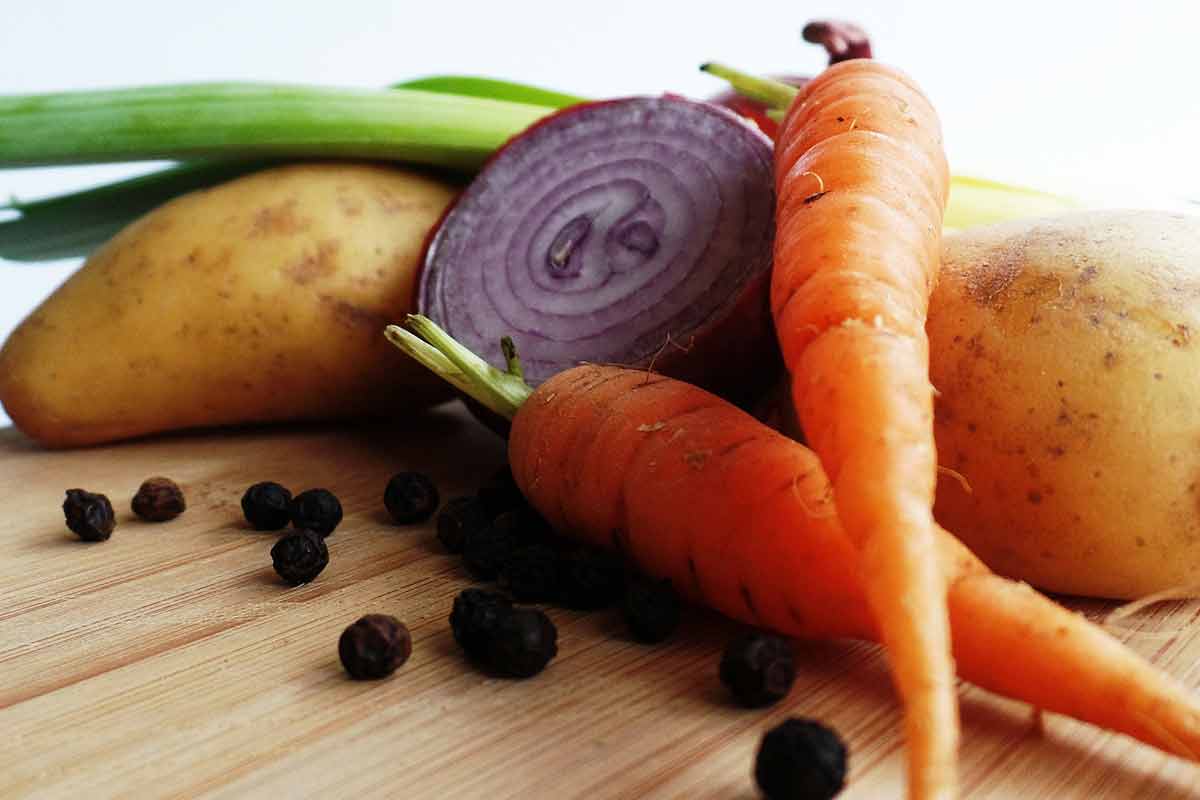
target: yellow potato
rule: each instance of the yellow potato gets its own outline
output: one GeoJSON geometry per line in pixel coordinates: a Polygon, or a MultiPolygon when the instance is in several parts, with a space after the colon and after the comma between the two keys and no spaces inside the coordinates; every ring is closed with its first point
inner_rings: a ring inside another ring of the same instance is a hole
{"type": "Polygon", "coordinates": [[[49,446],[85,445],[162,431],[202,426],[399,411],[427,406],[448,396],[440,381],[386,342],[381,330],[412,309],[415,276],[424,238],[456,193],[455,186],[424,175],[384,166],[363,164],[305,164],[270,169],[176,199],[128,226],[95,254],[16,329],[0,351],[0,401],[19,429],[49,446]]]}
{"type": "Polygon", "coordinates": [[[940,464],[963,476],[971,492],[949,471],[940,475],[935,516],[996,570],[1054,592],[1130,599],[1171,587],[1200,585],[1200,218],[1154,212],[1105,211],[1002,224],[950,235],[945,239],[943,269],[930,308],[931,381],[938,392],[935,424],[940,464]]]}

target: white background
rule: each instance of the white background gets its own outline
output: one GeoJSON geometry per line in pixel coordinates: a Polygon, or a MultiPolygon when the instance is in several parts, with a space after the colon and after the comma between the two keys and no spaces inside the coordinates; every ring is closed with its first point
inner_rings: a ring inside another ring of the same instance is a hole
{"type": "MultiPolygon", "coordinates": [[[[813,73],[825,64],[821,48],[801,43],[798,31],[809,18],[836,17],[856,21],[870,32],[877,57],[900,66],[916,78],[940,110],[953,170],[1075,194],[1106,205],[1196,208],[1200,192],[1200,3],[1182,0],[1151,2],[1056,2],[1045,0],[802,3],[792,0],[536,2],[529,0],[386,2],[382,0],[208,0],[202,3],[137,0],[0,0],[0,94],[207,80],[258,80],[369,87],[427,74],[451,72],[511,78],[596,97],[669,91],[704,97],[721,87],[695,68],[705,60],[720,60],[757,72],[813,73]]],[[[0,338],[77,266],[77,261],[21,266],[0,261],[0,338]]],[[[0,170],[0,197],[34,198],[145,170],[148,165],[0,170]]]]}

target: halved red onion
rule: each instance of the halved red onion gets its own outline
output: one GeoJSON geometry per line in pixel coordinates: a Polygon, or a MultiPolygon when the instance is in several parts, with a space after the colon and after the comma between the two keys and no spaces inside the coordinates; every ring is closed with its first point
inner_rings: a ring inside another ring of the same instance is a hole
{"type": "Polygon", "coordinates": [[[557,372],[585,361],[650,367],[743,400],[772,378],[776,354],[766,297],[773,231],[772,145],[768,139],[736,114],[714,105],[669,95],[612,100],[571,107],[529,128],[498,152],[455,203],[430,241],[418,290],[419,309],[473,351],[499,367],[504,364],[498,341],[506,334],[514,339],[528,380],[534,386],[557,372]]]}

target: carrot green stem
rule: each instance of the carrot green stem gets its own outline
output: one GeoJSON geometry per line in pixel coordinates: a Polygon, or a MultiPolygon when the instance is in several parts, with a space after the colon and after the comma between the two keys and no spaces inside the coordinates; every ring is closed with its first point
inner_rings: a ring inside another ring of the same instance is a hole
{"type": "Polygon", "coordinates": [[[474,169],[511,136],[551,111],[545,106],[408,89],[363,90],[276,84],[216,83],[27,95],[0,96],[0,167],[213,156],[238,157],[296,156],[389,159],[460,169],[474,169]]]}
{"type": "Polygon", "coordinates": [[[504,337],[501,342],[508,369],[503,371],[492,366],[459,343],[425,315],[406,315],[405,324],[411,331],[396,325],[386,326],[384,333],[390,342],[451,384],[489,409],[511,420],[534,390],[523,379],[515,347],[509,337],[504,337]]]}
{"type": "Polygon", "coordinates": [[[746,73],[718,62],[708,62],[699,67],[702,71],[727,81],[736,91],[749,99],[762,103],[772,109],[784,111],[789,107],[799,91],[796,87],[771,79],[746,73]]]}

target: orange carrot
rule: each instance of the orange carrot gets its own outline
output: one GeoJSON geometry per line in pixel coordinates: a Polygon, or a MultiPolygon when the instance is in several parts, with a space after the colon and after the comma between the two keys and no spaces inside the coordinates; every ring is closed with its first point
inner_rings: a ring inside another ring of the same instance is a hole
{"type": "Polygon", "coordinates": [[[835,64],[804,87],[790,107],[776,146],[776,232],[771,299],[777,334],[791,377],[793,400],[803,429],[831,480],[842,526],[858,550],[866,597],[888,652],[895,682],[906,706],[910,797],[950,797],[956,794],[957,707],[954,689],[945,580],[937,565],[933,515],[936,463],[925,317],[939,262],[940,235],[949,179],[938,120],[933,108],[911,80],[880,62],[858,59],[835,64]]]}
{"type": "MultiPolygon", "coordinates": [[[[812,452],[712,394],[682,382],[637,370],[589,365],[562,372],[533,391],[520,380],[516,359],[510,357],[510,374],[501,373],[465,351],[428,320],[410,317],[410,324],[429,344],[394,326],[387,329],[390,340],[495,411],[512,419],[508,453],[515,480],[532,504],[562,533],[621,551],[648,575],[668,579],[683,595],[733,617],[799,637],[878,639],[878,630],[867,604],[859,551],[841,527],[820,462],[812,452]]],[[[1158,748],[1196,760],[1200,750],[1200,706],[1182,687],[1080,616],[1063,609],[1027,587],[994,575],[951,535],[935,529],[931,563],[948,592],[954,652],[963,676],[986,688],[1131,735],[1158,748]]]]}

